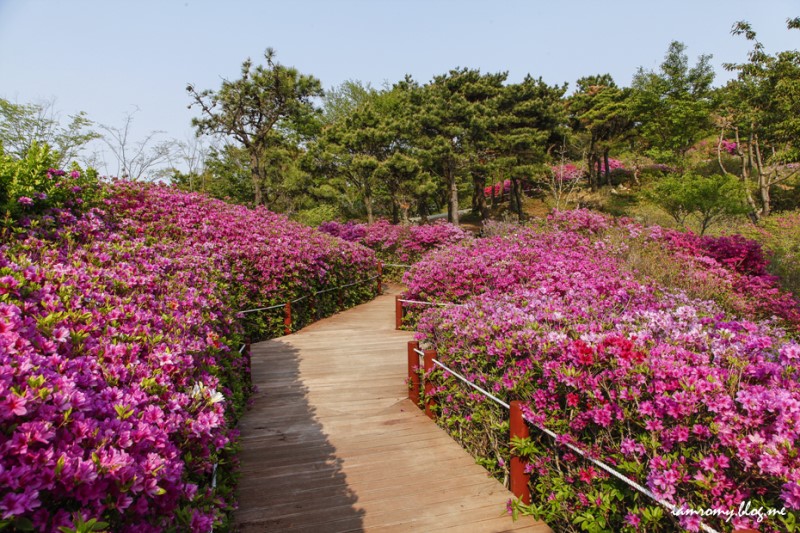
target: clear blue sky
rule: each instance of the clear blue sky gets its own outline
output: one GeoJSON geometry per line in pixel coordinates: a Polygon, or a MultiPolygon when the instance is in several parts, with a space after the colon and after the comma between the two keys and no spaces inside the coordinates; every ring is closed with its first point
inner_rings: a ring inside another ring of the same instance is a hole
{"type": "Polygon", "coordinates": [[[134,128],[138,136],[150,130],[165,130],[170,137],[182,139],[192,134],[185,86],[189,81],[199,89],[218,89],[221,78],[236,78],[242,61],[249,56],[258,61],[267,47],[276,48],[278,61],[320,78],[326,89],[351,78],[377,85],[398,80],[408,73],[423,82],[456,66],[479,68],[485,72],[507,70],[513,82],[530,73],[552,84],[570,83],[587,74],[610,72],[619,85],[628,85],[637,68],[657,69],[671,40],[685,42],[692,64],[700,53],[712,54],[719,85],[731,76],[720,67],[723,62],[743,62],[750,47],[743,38],[730,36],[731,25],[742,18],[751,22],[769,52],[800,48],[800,32],[785,30],[786,18],[800,15],[799,0],[656,1],[644,0],[483,1],[405,0],[316,1],[82,0],[0,0],[0,96],[20,103],[56,98],[56,107],[64,115],[83,110],[96,122],[120,126],[125,113],[139,107],[134,128]]]}

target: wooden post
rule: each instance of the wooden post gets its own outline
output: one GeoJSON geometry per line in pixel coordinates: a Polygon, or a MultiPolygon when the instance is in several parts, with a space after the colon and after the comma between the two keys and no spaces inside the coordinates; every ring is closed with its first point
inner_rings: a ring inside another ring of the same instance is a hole
{"type": "Polygon", "coordinates": [[[284,307],[284,330],[286,336],[292,333],[292,319],[291,302],[287,302],[284,307]]]}
{"type": "Polygon", "coordinates": [[[383,265],[381,261],[379,261],[377,265],[377,289],[376,296],[380,295],[382,291],[382,281],[383,265]]]}
{"type": "Polygon", "coordinates": [[[433,371],[434,367],[433,359],[436,357],[436,350],[425,350],[424,353],[425,388],[425,412],[428,417],[433,420],[435,416],[432,409],[437,405],[433,397],[433,392],[434,386],[428,375],[433,371]]]}
{"type": "Polygon", "coordinates": [[[415,350],[419,349],[419,341],[408,341],[408,352],[407,356],[408,360],[408,372],[409,388],[408,397],[415,405],[419,405],[420,399],[420,381],[418,372],[420,359],[419,355],[415,350]]]}
{"type": "Polygon", "coordinates": [[[395,300],[396,302],[395,306],[396,316],[396,329],[399,330],[402,328],[403,308],[400,295],[396,295],[395,300]]]}
{"type": "MultiPolygon", "coordinates": [[[[531,504],[531,497],[529,488],[530,474],[525,473],[526,460],[512,454],[511,460],[510,487],[512,493],[526,505],[531,504]]],[[[530,434],[521,409],[522,402],[518,401],[511,401],[510,406],[510,437],[524,438],[528,438],[530,434]]]]}

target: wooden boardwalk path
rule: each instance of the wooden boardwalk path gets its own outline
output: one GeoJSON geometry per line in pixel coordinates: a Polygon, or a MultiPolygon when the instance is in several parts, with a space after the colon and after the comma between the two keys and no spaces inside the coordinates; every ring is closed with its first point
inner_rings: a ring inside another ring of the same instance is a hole
{"type": "Polygon", "coordinates": [[[495,532],[508,531],[551,532],[547,526],[528,517],[514,522],[505,512],[505,503],[512,495],[415,406],[406,397],[406,343],[413,335],[394,330],[394,297],[388,293],[375,300],[306,327],[300,332],[252,346],[252,376],[258,388],[253,407],[241,421],[242,442],[239,508],[234,517],[236,530],[246,533],[265,532],[345,532],[350,531],[391,532],[495,532]]]}

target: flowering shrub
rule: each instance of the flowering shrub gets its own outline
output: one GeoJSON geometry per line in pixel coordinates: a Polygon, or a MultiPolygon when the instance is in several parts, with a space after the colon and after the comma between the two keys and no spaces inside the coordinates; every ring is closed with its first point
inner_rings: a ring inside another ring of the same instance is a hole
{"type": "MultiPolygon", "coordinates": [[[[409,298],[456,302],[461,305],[424,310],[418,322],[419,339],[436,347],[441,362],[504,399],[523,399],[529,419],[561,435],[557,443],[533,429],[531,439],[514,443],[518,453],[528,458],[532,479],[533,504],[516,508],[542,518],[558,531],[698,531],[698,516],[673,517],[651,500],[558,444],[572,442],[674,505],[696,509],[736,510],[743,504],[785,511],[758,524],[755,517],[703,518],[718,531],[755,526],[761,531],[788,531],[800,513],[800,360],[800,345],[774,324],[726,314],[716,302],[698,300],[630,272],[625,259],[627,241],[643,239],[665,248],[669,237],[649,232],[629,221],[602,221],[588,212],[555,215],[545,227],[520,229],[515,235],[486,238],[428,254],[406,277],[409,298]]],[[[508,474],[507,422],[493,402],[435,371],[439,421],[499,477],[508,474]]],[[[758,257],[749,244],[738,241],[698,242],[707,262],[735,276],[759,278],[758,257]]]]}
{"type": "Polygon", "coordinates": [[[83,171],[76,167],[68,171],[51,168],[55,158],[48,147],[34,144],[28,152],[25,158],[21,160],[0,153],[0,210],[10,212],[15,222],[27,225],[30,217],[39,215],[53,208],[69,208],[75,213],[82,212],[98,204],[103,192],[98,183],[97,174],[94,170],[83,171]]]}
{"type": "Polygon", "coordinates": [[[379,258],[386,262],[393,263],[414,263],[430,250],[456,243],[468,238],[469,234],[458,227],[443,221],[437,221],[431,224],[406,226],[392,224],[385,220],[380,220],[372,224],[359,224],[352,221],[343,224],[335,221],[325,223],[319,226],[320,231],[354,242],[358,242],[374,250],[379,258]]]}
{"type": "Polygon", "coordinates": [[[796,297],[780,288],[780,279],[768,273],[765,254],[758,243],[740,236],[720,237],[700,237],[690,232],[681,232],[654,226],[646,229],[626,218],[615,219],[587,210],[553,212],[548,218],[549,222],[559,228],[576,232],[592,237],[601,247],[609,245],[641,281],[684,290],[691,296],[715,301],[726,310],[739,315],[756,318],[777,317],[793,327],[800,325],[800,309],[796,297]]]}
{"type": "Polygon", "coordinates": [[[728,154],[735,155],[737,151],[738,146],[736,142],[732,141],[722,140],[720,143],[720,149],[728,153],[728,154]]]}
{"type": "Polygon", "coordinates": [[[769,253],[769,271],[779,276],[783,287],[793,292],[796,296],[800,296],[800,212],[793,211],[773,215],[761,221],[760,225],[748,225],[738,228],[749,238],[758,241],[769,253]]]}
{"type": "Polygon", "coordinates": [[[574,164],[570,163],[565,165],[555,165],[551,167],[551,171],[556,181],[564,183],[573,183],[583,178],[583,170],[574,164]]]}
{"type": "Polygon", "coordinates": [[[336,221],[330,221],[319,224],[318,229],[323,232],[350,242],[358,242],[366,236],[366,229],[364,225],[351,220],[344,223],[340,223],[336,221]]]}
{"type": "Polygon", "coordinates": [[[612,171],[620,169],[624,169],[625,167],[624,163],[621,161],[613,158],[609,158],[608,161],[608,167],[610,171],[612,171]]]}
{"type": "Polygon", "coordinates": [[[511,180],[504,180],[503,182],[499,182],[493,185],[490,185],[484,188],[484,195],[487,197],[491,197],[494,193],[494,196],[499,197],[510,194],[511,188],[511,180]]]}
{"type": "MultiPolygon", "coordinates": [[[[492,196],[494,190],[494,196],[500,199],[504,196],[510,195],[512,188],[512,180],[506,180],[484,187],[484,195],[488,198],[492,196]]],[[[530,181],[523,179],[520,184],[523,191],[530,191],[532,188],[532,184],[530,181]]]]}
{"type": "MultiPolygon", "coordinates": [[[[207,532],[234,504],[231,498],[235,421],[242,409],[248,386],[244,378],[247,362],[237,350],[245,335],[272,322],[242,323],[237,310],[294,298],[313,289],[365,278],[376,271],[373,251],[336,239],[261,209],[253,210],[161,187],[121,182],[109,187],[103,210],[93,209],[78,217],[70,210],[52,209],[21,232],[6,231],[0,243],[0,504],[0,527],[51,532],[97,520],[115,531],[148,532],[171,530],[207,532]]],[[[345,296],[350,302],[371,296],[371,286],[356,286],[345,296]]]]}
{"type": "Polygon", "coordinates": [[[713,297],[725,308],[738,314],[763,318],[775,316],[795,327],[800,325],[800,311],[796,297],[780,289],[780,279],[767,271],[767,261],[760,245],[739,235],[718,237],[699,237],[690,232],[681,232],[654,227],[649,231],[653,246],[666,246],[672,251],[671,261],[679,265],[688,291],[708,286],[712,292],[708,296],[713,297]]]}

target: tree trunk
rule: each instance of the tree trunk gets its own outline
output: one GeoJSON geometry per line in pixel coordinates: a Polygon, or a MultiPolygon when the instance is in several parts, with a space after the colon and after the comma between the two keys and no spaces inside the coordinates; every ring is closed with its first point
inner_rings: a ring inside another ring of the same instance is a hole
{"type": "Polygon", "coordinates": [[[592,134],[592,136],[589,149],[587,155],[587,163],[589,183],[590,188],[593,192],[597,190],[599,175],[596,180],[595,170],[597,157],[595,148],[596,146],[596,140],[592,134]]]}
{"type": "Polygon", "coordinates": [[[479,216],[481,220],[486,220],[489,216],[489,211],[487,205],[485,194],[486,181],[486,176],[481,172],[473,172],[473,185],[474,183],[473,200],[474,210],[479,216]]]}
{"type": "Polygon", "coordinates": [[[448,175],[449,195],[449,221],[455,225],[459,225],[459,204],[457,182],[455,173],[452,167],[448,165],[447,171],[448,175]]]}
{"type": "Polygon", "coordinates": [[[611,186],[610,170],[609,163],[609,149],[605,149],[603,154],[604,160],[606,185],[611,186]]]}
{"type": "Polygon", "coordinates": [[[399,209],[397,201],[393,198],[392,199],[392,223],[394,224],[398,224],[400,219],[400,216],[399,209]]]}
{"type": "Polygon", "coordinates": [[[374,222],[373,210],[371,190],[367,187],[364,192],[364,198],[365,208],[367,213],[368,223],[371,224],[374,222]]]}
{"type": "Polygon", "coordinates": [[[524,216],[521,198],[521,185],[520,181],[516,178],[511,178],[510,206],[517,214],[520,221],[523,221],[524,216]]]}
{"type": "Polygon", "coordinates": [[[758,176],[759,186],[762,205],[761,215],[764,217],[768,217],[771,212],[771,199],[770,195],[771,181],[768,175],[764,171],[758,136],[754,135],[754,143],[756,159],[756,165],[758,176]]]}
{"type": "Polygon", "coordinates": [[[749,181],[750,175],[745,154],[742,150],[738,126],[734,129],[737,148],[737,154],[740,158],[742,163],[742,169],[741,178],[743,183],[747,201],[751,209],[749,216],[752,222],[757,223],[759,216],[759,210],[751,193],[748,181],[749,181]]]}
{"type": "Polygon", "coordinates": [[[259,160],[256,154],[251,152],[251,177],[254,195],[254,206],[258,206],[262,204],[262,190],[261,186],[262,178],[259,171],[259,160]]]}
{"type": "Polygon", "coordinates": [[[426,198],[422,197],[424,198],[419,198],[418,203],[418,213],[420,217],[423,224],[427,222],[429,213],[426,198]]]}
{"type": "Polygon", "coordinates": [[[596,183],[594,190],[600,189],[600,177],[603,173],[603,161],[599,155],[595,158],[597,161],[597,169],[595,173],[595,178],[594,182],[596,183]]]}

